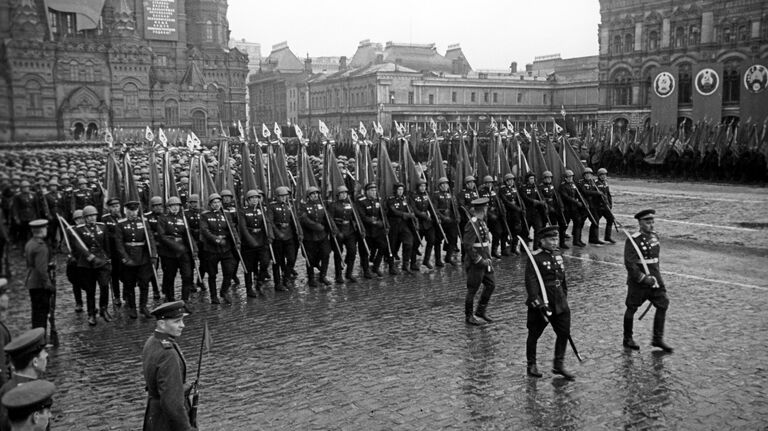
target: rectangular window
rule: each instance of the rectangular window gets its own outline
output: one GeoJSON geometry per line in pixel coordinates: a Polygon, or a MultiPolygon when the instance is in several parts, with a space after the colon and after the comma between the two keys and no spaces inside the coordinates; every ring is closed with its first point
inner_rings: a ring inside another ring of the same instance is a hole
{"type": "Polygon", "coordinates": [[[517,93],[517,104],[522,103],[523,96],[522,93],[517,93]]]}
{"type": "Polygon", "coordinates": [[[543,104],[545,105],[547,104],[547,100],[548,100],[547,94],[543,94],[543,104]]]}
{"type": "Polygon", "coordinates": [[[414,104],[414,92],[409,92],[408,95],[408,104],[414,104]]]}
{"type": "Polygon", "coordinates": [[[428,98],[429,102],[430,105],[434,104],[434,96],[433,94],[429,94],[428,98]]]}
{"type": "Polygon", "coordinates": [[[472,102],[476,102],[476,94],[475,92],[471,92],[470,97],[470,101],[472,102]]]}
{"type": "Polygon", "coordinates": [[[451,99],[452,97],[452,102],[455,103],[457,102],[457,92],[453,91],[452,94],[451,99]]]}
{"type": "Polygon", "coordinates": [[[484,102],[487,103],[489,102],[489,94],[490,93],[486,92],[484,94],[484,102]]]}
{"type": "Polygon", "coordinates": [[[498,103],[498,93],[493,93],[493,103],[498,103]]]}

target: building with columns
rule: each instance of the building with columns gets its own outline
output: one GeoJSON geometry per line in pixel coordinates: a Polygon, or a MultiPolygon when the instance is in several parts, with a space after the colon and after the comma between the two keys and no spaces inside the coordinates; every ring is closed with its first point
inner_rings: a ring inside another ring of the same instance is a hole
{"type": "Polygon", "coordinates": [[[176,1],[144,0],[12,0],[0,2],[0,37],[5,43],[0,55],[0,140],[11,141],[96,138],[105,125],[124,130],[139,130],[146,126],[192,129],[200,136],[208,136],[221,119],[224,124],[246,118],[245,95],[248,57],[236,48],[228,49],[229,29],[226,0],[180,0],[176,1]]]}
{"type": "Polygon", "coordinates": [[[747,120],[762,122],[768,112],[768,93],[765,89],[768,78],[768,3],[761,0],[710,0],[694,1],[632,0],[600,0],[601,23],[599,29],[599,121],[630,128],[659,123],[671,127],[681,124],[688,125],[703,119],[731,121],[747,120]]]}

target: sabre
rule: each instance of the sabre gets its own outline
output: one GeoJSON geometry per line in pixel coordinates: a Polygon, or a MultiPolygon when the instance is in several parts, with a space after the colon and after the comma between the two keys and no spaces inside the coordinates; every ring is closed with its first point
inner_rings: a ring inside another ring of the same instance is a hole
{"type": "MultiPolygon", "coordinates": [[[[631,236],[626,229],[621,228],[621,230],[629,240],[633,246],[639,258],[644,271],[647,277],[651,275],[646,261],[645,260],[639,247],[631,236]]],[[[651,308],[652,304],[650,301],[644,312],[640,315],[638,320],[642,320],[651,308]]],[[[658,280],[656,280],[652,288],[658,288],[658,280]]]]}
{"type": "MultiPolygon", "coordinates": [[[[530,250],[522,237],[518,235],[519,243],[521,244],[529,258],[535,271],[542,295],[543,303],[548,306],[548,299],[545,286],[537,264],[530,250]]],[[[580,355],[570,334],[568,334],[568,341],[575,355],[580,362],[582,361],[582,357],[580,355]]],[[[546,312],[542,312],[542,316],[548,324],[549,322],[549,316],[551,316],[551,310],[547,310],[546,312]]]]}

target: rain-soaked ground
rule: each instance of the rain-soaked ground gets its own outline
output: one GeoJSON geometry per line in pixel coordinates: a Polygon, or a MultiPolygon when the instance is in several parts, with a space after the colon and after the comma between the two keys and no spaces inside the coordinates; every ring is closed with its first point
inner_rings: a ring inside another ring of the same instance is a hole
{"type": "MultiPolygon", "coordinates": [[[[466,327],[463,321],[464,272],[459,268],[444,269],[325,288],[300,287],[289,293],[268,292],[265,298],[247,299],[241,287],[232,306],[209,306],[206,291],[194,314],[186,318],[187,327],[180,341],[188,363],[188,378],[196,372],[203,322],[208,321],[213,340],[211,351],[202,358],[200,429],[612,429],[765,429],[768,419],[768,237],[766,229],[733,230],[752,239],[749,247],[736,246],[717,236],[713,240],[697,229],[716,229],[659,220],[656,227],[662,234],[662,264],[671,304],[667,316],[667,342],[675,348],[674,354],[661,354],[650,347],[652,312],[634,328],[641,351],[628,353],[621,346],[626,274],[621,263],[622,245],[566,251],[573,338],[584,360],[580,364],[569,349],[565,364],[577,377],[572,383],[550,374],[554,335],[548,329],[539,342],[539,367],[545,377],[536,380],[525,376],[525,302],[521,257],[506,257],[497,264],[497,287],[488,313],[498,321],[483,327],[466,327]]],[[[69,284],[60,276],[59,323],[62,345],[51,353],[48,377],[58,385],[53,429],[140,429],[146,398],[141,370],[141,349],[154,324],[143,319],[131,320],[118,310],[116,322],[89,327],[84,316],[75,314],[69,284]]],[[[691,187],[691,196],[696,196],[696,187],[684,184],[644,184],[615,181],[616,213],[629,214],[651,203],[643,188],[656,188],[657,200],[678,201],[662,196],[691,187]]],[[[765,221],[768,196],[763,189],[732,187],[730,194],[758,190],[748,198],[758,203],[729,203],[733,211],[755,211],[752,221],[765,221]]],[[[28,323],[29,300],[16,282],[8,322],[15,334],[28,323]]],[[[699,215],[715,202],[707,190],[697,199],[688,199],[697,223],[728,228],[738,222],[699,215]]],[[[672,206],[655,205],[665,217],[676,218],[672,206]]]]}

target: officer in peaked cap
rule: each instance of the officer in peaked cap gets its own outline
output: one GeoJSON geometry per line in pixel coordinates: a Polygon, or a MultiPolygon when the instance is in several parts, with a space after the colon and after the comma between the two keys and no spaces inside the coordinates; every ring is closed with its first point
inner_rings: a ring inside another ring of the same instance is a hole
{"type": "Polygon", "coordinates": [[[27,269],[26,286],[30,293],[32,313],[32,327],[47,327],[48,314],[51,306],[51,297],[55,290],[53,283],[49,274],[49,269],[55,268],[55,262],[50,254],[50,250],[46,242],[48,220],[38,219],[28,223],[33,235],[26,244],[24,250],[24,255],[26,259],[27,269]]]}
{"type": "MultiPolygon", "coordinates": [[[[27,384],[38,379],[46,371],[48,362],[48,353],[46,349],[45,332],[44,328],[35,328],[25,332],[13,339],[4,347],[4,351],[9,358],[14,369],[10,379],[0,389],[0,398],[16,387],[27,384]]],[[[8,412],[4,406],[0,410],[0,429],[10,429],[10,425],[8,421],[8,412]]]]}
{"type": "Polygon", "coordinates": [[[8,415],[8,424],[12,431],[19,430],[23,430],[42,431],[48,429],[51,417],[51,407],[53,403],[53,396],[56,392],[56,388],[54,384],[45,380],[37,380],[17,387],[11,390],[3,396],[1,402],[8,415]]]}
{"type": "Polygon", "coordinates": [[[468,219],[464,229],[462,240],[464,252],[464,267],[466,275],[467,292],[465,298],[465,322],[470,325],[483,325],[476,317],[479,317],[489,323],[493,320],[485,313],[492,294],[495,288],[495,275],[493,271],[491,256],[491,237],[489,229],[486,223],[487,207],[490,200],[486,197],[474,199],[471,203],[472,211],[472,217],[468,219]],[[476,311],[473,311],[474,299],[482,283],[485,287],[478,302],[476,311]]]}
{"type": "Polygon", "coordinates": [[[156,326],[154,332],[145,343],[142,354],[143,371],[148,395],[148,401],[144,419],[144,430],[194,430],[189,421],[186,399],[185,386],[187,365],[176,339],[181,336],[185,325],[182,318],[188,314],[184,301],[176,301],[162,304],[150,312],[156,319],[156,326]]]}

